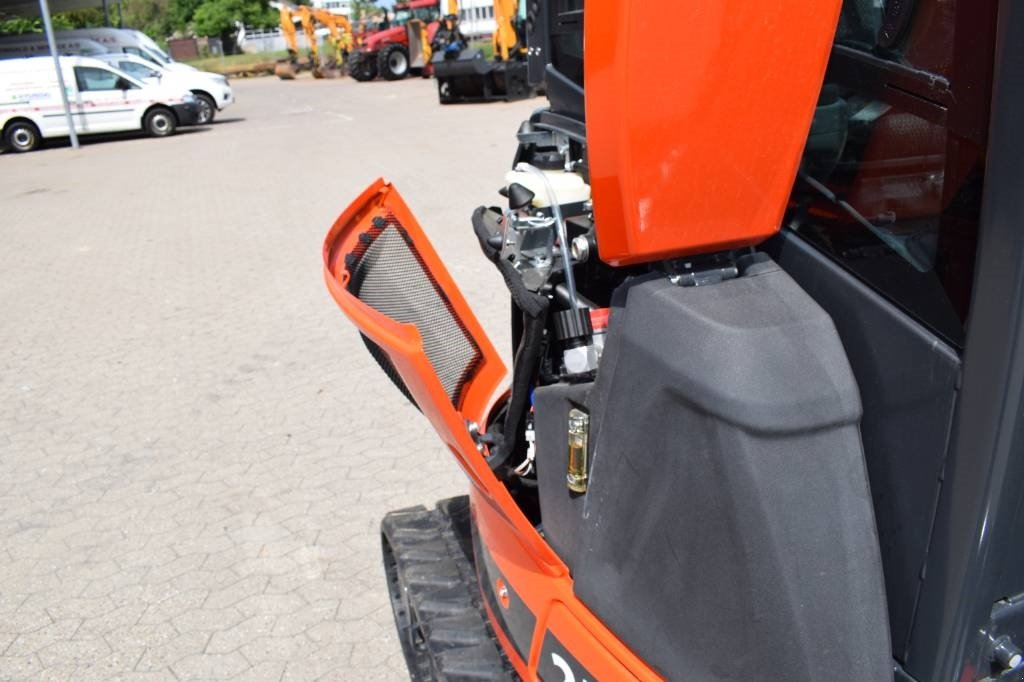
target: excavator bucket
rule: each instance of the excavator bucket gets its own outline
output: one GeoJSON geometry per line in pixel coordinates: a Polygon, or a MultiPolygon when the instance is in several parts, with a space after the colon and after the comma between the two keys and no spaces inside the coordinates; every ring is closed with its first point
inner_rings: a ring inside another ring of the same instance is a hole
{"type": "Polygon", "coordinates": [[[409,57],[409,67],[415,69],[421,69],[427,66],[427,62],[430,56],[425,51],[426,43],[424,37],[426,28],[423,21],[416,19],[412,19],[406,25],[408,41],[409,57]]]}
{"type": "Polygon", "coordinates": [[[439,100],[441,104],[520,100],[532,96],[534,92],[528,81],[526,63],[518,61],[492,61],[485,59],[480,49],[463,49],[457,57],[444,54],[435,55],[432,62],[438,86],[439,100]]]}
{"type": "Polygon", "coordinates": [[[295,66],[290,60],[280,60],[276,63],[274,72],[276,76],[283,80],[290,80],[295,79],[297,74],[295,66]]]}

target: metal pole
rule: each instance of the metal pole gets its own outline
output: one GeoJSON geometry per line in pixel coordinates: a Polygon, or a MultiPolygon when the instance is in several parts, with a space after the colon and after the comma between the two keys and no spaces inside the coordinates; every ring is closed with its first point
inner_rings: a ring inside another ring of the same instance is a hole
{"type": "Polygon", "coordinates": [[[108,0],[102,0],[102,7],[104,18],[104,26],[109,27],[111,26],[109,9],[108,4],[108,0]]]}
{"type": "Polygon", "coordinates": [[[71,143],[73,148],[78,149],[79,145],[65,85],[48,6],[48,0],[39,0],[40,9],[51,54],[53,58],[63,105],[71,143]]]}

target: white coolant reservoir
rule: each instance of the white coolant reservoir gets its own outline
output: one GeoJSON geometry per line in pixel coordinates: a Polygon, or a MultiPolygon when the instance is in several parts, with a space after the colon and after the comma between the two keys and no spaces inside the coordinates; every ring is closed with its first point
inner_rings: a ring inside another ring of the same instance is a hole
{"type": "MultiPolygon", "coordinates": [[[[545,170],[544,173],[552,187],[560,205],[572,204],[587,201],[591,198],[591,189],[579,174],[560,170],[545,170]]],[[[530,172],[512,170],[505,175],[506,185],[517,183],[529,189],[535,196],[532,205],[536,208],[549,207],[551,203],[549,199],[548,192],[541,180],[530,172]]]]}

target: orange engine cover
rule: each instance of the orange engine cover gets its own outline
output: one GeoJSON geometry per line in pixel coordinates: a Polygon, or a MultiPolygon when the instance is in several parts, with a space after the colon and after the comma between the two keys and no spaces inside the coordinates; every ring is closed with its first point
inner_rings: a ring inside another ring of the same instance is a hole
{"type": "Polygon", "coordinates": [[[747,0],[681,0],[653,5],[641,2],[588,2],[585,12],[585,79],[588,149],[600,259],[616,266],[756,244],[777,231],[793,183],[825,71],[841,5],[840,0],[779,0],[770,3],[747,0]]]}

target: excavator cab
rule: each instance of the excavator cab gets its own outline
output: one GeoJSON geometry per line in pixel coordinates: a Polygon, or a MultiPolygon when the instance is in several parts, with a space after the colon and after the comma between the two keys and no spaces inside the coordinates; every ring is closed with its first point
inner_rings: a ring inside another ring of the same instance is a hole
{"type": "Polygon", "coordinates": [[[379,179],[343,212],[323,244],[327,286],[389,378],[432,424],[469,480],[469,496],[390,514],[382,523],[383,558],[402,645],[413,679],[594,679],[1008,681],[1024,676],[1024,344],[1024,193],[1024,135],[1018,122],[1024,71],[1024,8],[1003,0],[890,2],[781,0],[770,7],[743,1],[665,3],[655,22],[627,4],[550,0],[530,4],[528,82],[543,85],[549,102],[519,126],[512,166],[471,220],[474,239],[509,288],[513,366],[505,366],[398,190],[379,179]],[[687,64],[666,79],[664,63],[687,64]]]}

